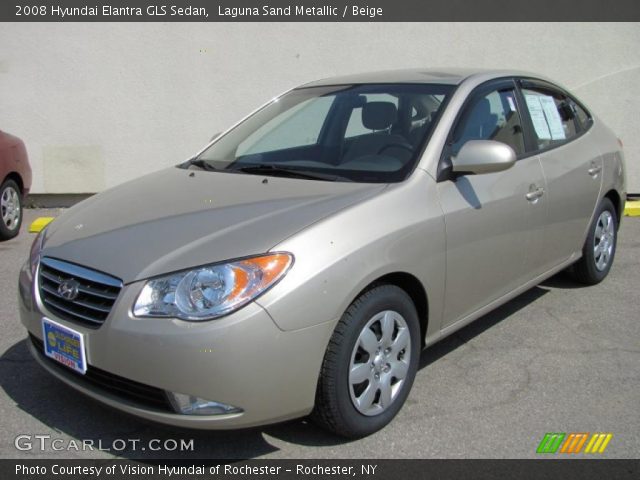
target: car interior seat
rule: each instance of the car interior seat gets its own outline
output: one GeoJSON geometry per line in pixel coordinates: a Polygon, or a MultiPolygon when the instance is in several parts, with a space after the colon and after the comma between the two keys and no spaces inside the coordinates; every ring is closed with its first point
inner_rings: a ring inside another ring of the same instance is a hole
{"type": "Polygon", "coordinates": [[[411,155],[411,145],[403,135],[388,132],[397,120],[398,113],[395,104],[391,102],[379,101],[373,101],[365,104],[362,108],[362,126],[374,132],[355,138],[343,157],[343,163],[348,163],[362,157],[368,157],[381,154],[386,155],[406,157],[411,155]],[[405,145],[407,148],[392,147],[396,145],[405,145]],[[400,154],[396,153],[399,150],[405,152],[400,154]]]}
{"type": "Polygon", "coordinates": [[[475,104],[472,110],[464,123],[464,129],[456,144],[460,147],[470,140],[485,140],[492,139],[497,129],[498,119],[497,115],[491,113],[491,107],[488,98],[483,98],[475,104]]]}

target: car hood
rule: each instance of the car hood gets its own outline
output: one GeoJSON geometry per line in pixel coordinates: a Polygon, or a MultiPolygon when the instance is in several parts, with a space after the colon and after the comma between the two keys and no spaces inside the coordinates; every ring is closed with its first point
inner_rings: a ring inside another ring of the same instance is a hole
{"type": "Polygon", "coordinates": [[[127,283],[178,270],[266,252],[285,239],[322,218],[379,193],[386,185],[307,180],[169,168],[118,186],[81,202],[60,216],[47,228],[43,244],[43,255],[83,265],[115,276],[127,283]]]}

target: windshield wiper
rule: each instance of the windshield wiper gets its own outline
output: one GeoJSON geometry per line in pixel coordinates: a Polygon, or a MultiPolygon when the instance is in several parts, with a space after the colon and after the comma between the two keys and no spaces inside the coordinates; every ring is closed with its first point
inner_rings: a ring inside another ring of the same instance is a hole
{"type": "Polygon", "coordinates": [[[181,164],[180,163],[180,167],[185,169],[192,165],[208,171],[217,170],[216,168],[211,165],[208,161],[203,159],[194,157],[181,164]]]}
{"type": "Polygon", "coordinates": [[[295,178],[300,178],[317,180],[334,181],[341,177],[338,176],[306,171],[269,164],[262,164],[258,165],[252,165],[230,169],[233,171],[239,171],[250,174],[262,175],[283,176],[295,178]]]}

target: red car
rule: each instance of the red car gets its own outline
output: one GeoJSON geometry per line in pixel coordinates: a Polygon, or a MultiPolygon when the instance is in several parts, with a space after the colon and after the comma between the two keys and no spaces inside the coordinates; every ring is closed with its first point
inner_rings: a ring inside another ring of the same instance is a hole
{"type": "Polygon", "coordinates": [[[19,138],[0,130],[0,240],[5,240],[15,237],[19,232],[22,221],[22,202],[28,193],[31,186],[32,174],[24,142],[19,138]]]}

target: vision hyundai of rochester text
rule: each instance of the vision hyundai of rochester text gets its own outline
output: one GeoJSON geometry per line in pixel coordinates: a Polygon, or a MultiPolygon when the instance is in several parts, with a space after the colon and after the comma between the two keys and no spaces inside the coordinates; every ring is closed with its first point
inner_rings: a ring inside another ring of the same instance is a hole
{"type": "Polygon", "coordinates": [[[624,163],[620,140],[582,103],[566,90],[535,75],[510,71],[410,70],[364,74],[316,81],[286,92],[219,136],[190,160],[100,193],[69,209],[36,238],[19,280],[21,320],[28,331],[31,353],[46,370],[81,392],[131,414],[169,424],[206,429],[227,429],[260,425],[308,415],[328,429],[348,437],[366,436],[388,424],[405,402],[415,377],[421,350],[565,268],[570,268],[579,282],[595,285],[606,277],[614,260],[619,223],[626,195],[624,163]]]}

